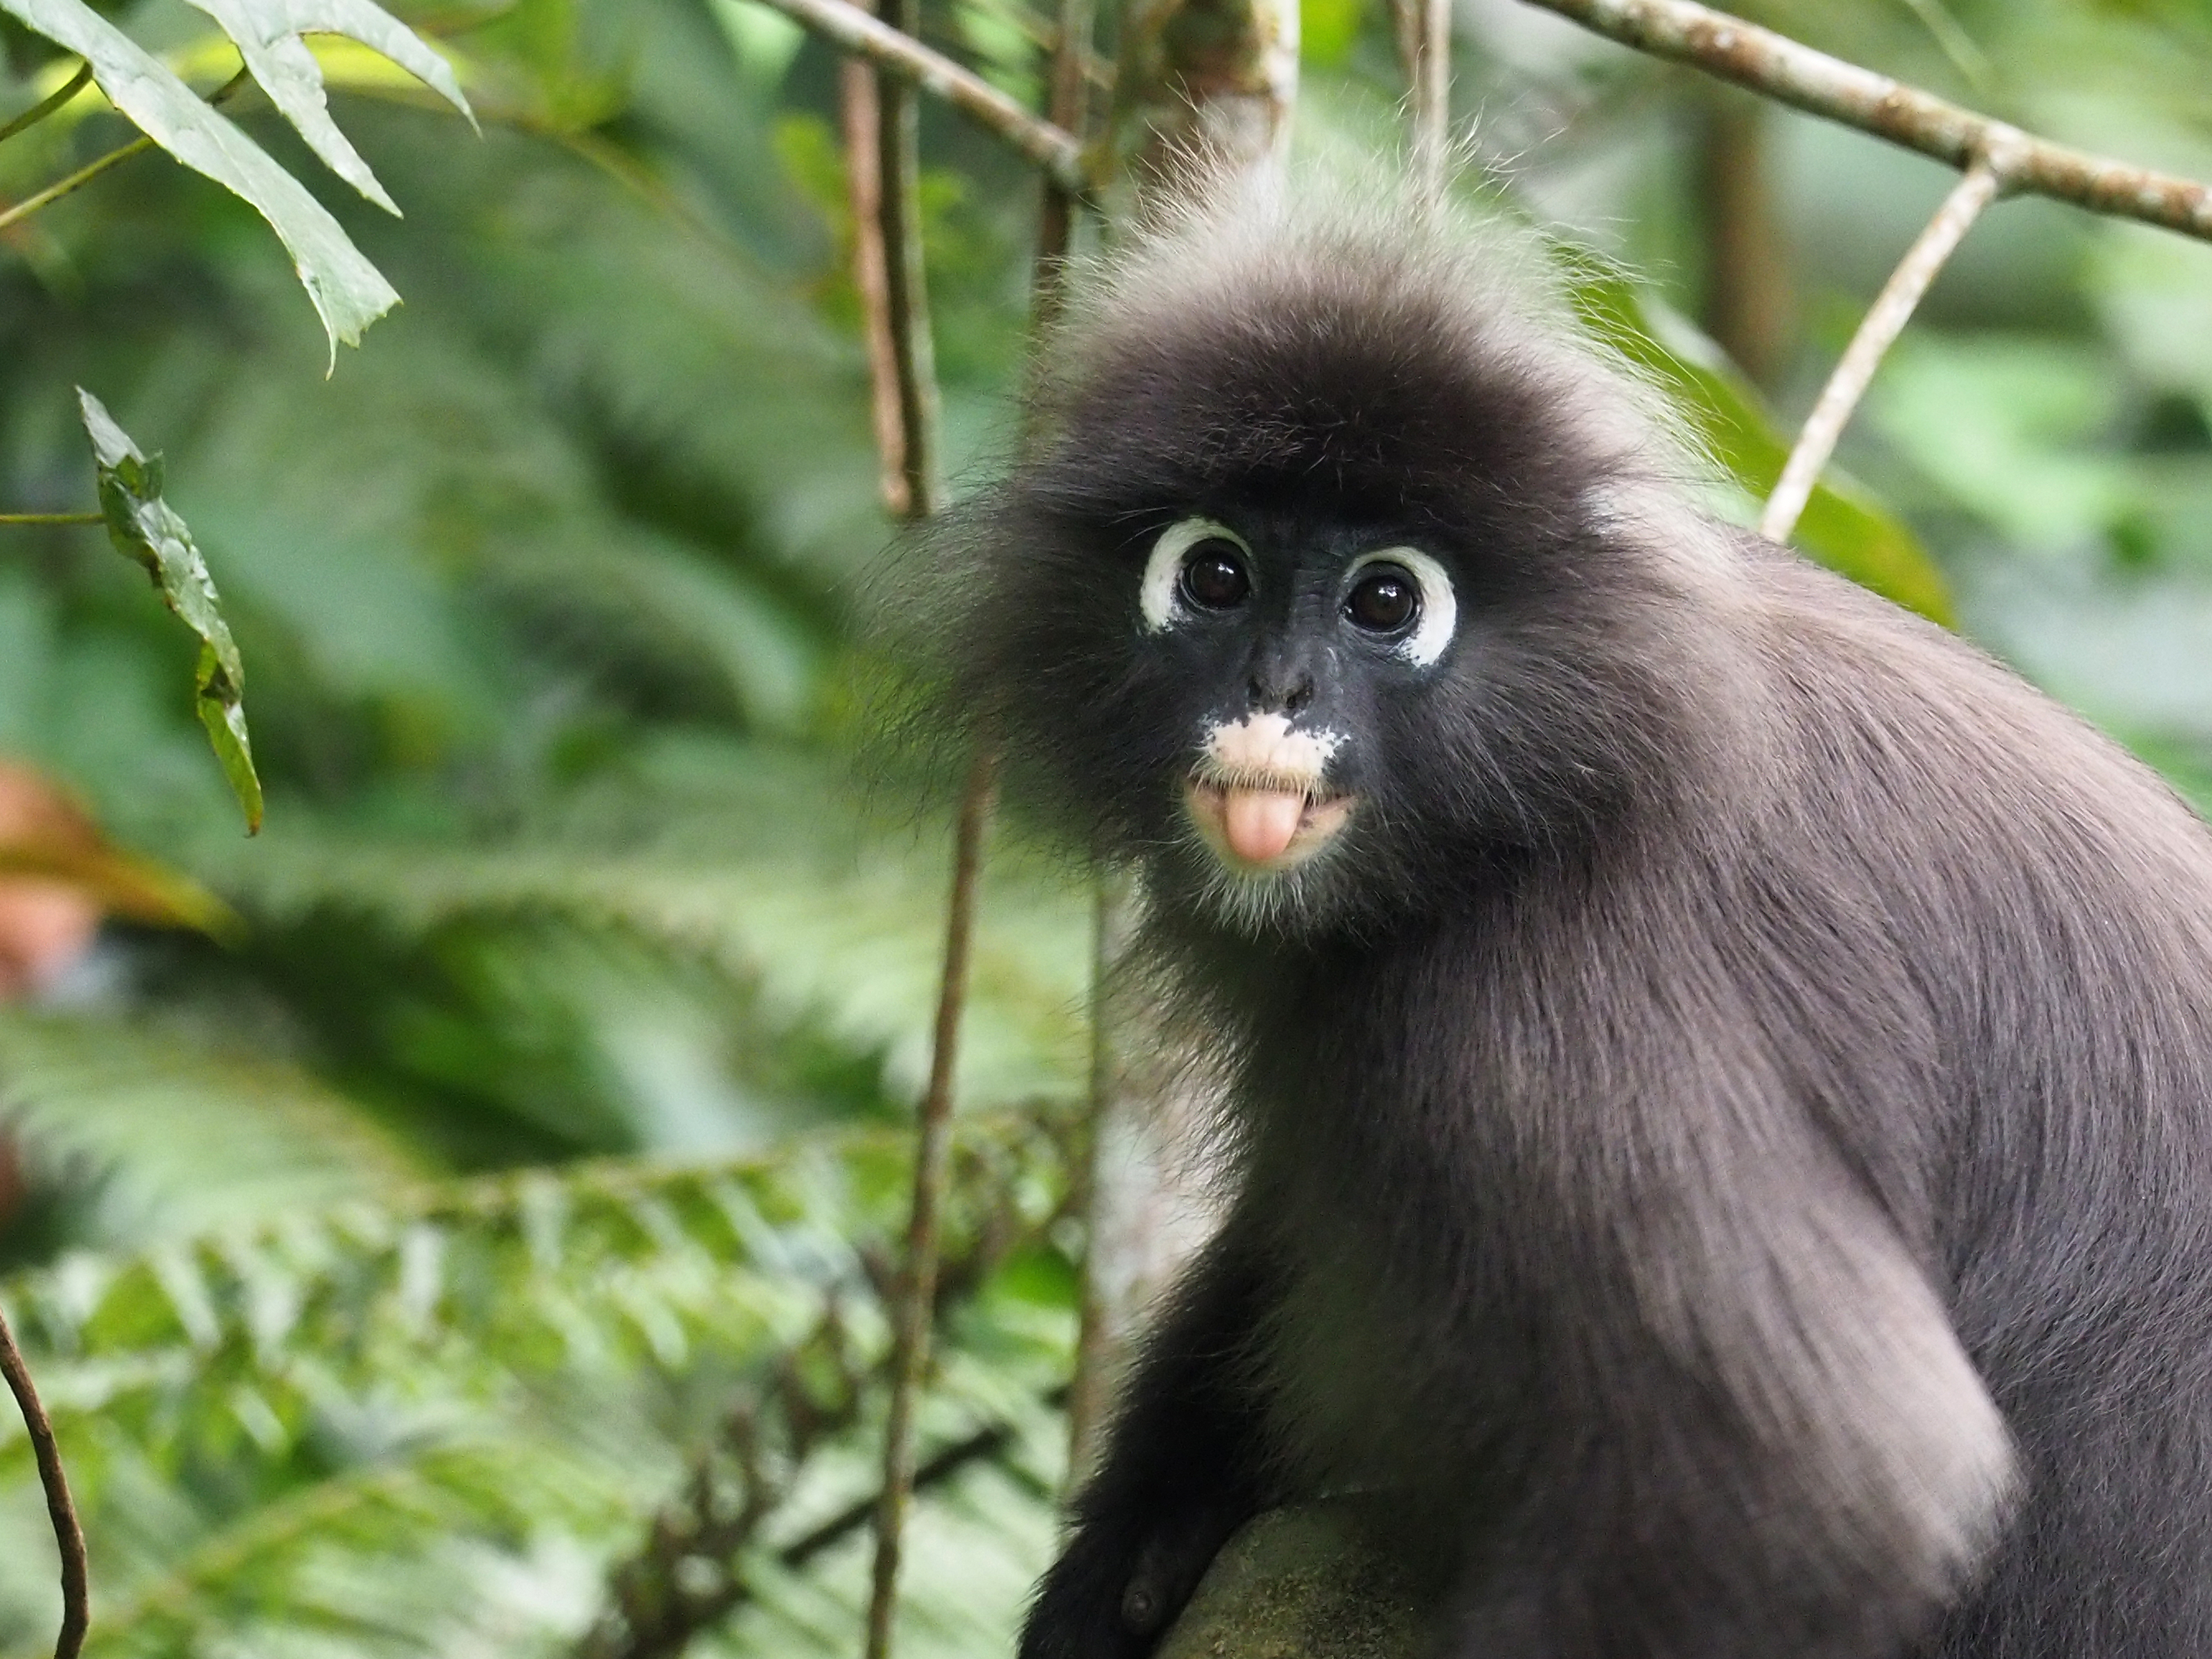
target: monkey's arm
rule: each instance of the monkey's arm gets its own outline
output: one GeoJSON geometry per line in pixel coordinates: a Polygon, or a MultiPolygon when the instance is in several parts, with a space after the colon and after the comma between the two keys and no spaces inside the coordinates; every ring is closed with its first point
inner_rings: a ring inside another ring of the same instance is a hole
{"type": "Polygon", "coordinates": [[[1583,1659],[1614,1653],[1724,1659],[1785,1654],[1832,1659],[1891,1659],[1925,1636],[1972,1577],[2004,1522],[2016,1479],[2010,1437],[1907,1243],[1802,1112],[1737,1114],[1719,1085],[1697,1105],[1658,1092],[1643,1105],[1696,1127],[1701,1144],[1653,1133],[1592,1212],[1607,1218],[1566,1249],[1583,1258],[1559,1288],[1549,1380],[1560,1403],[1503,1550],[1469,1574],[1449,1650],[1458,1659],[1583,1659]]]}
{"type": "Polygon", "coordinates": [[[1224,1540],[1267,1501],[1261,1474],[1257,1407],[1247,1376],[1250,1338],[1266,1304],[1268,1277],[1257,1255],[1242,1244],[1234,1218],[1182,1280],[1172,1308],[1147,1341],[1097,1469],[1076,1501],[1072,1539],[1040,1586],[1020,1644],[1021,1659],[1139,1659],[1152,1650],[1184,1604],[1224,1540]]]}

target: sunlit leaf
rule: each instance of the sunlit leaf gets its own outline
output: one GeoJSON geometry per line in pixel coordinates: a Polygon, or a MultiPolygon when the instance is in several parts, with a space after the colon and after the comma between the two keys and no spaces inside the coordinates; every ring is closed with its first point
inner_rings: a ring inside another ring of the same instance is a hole
{"type": "Polygon", "coordinates": [[[1299,46],[1302,57],[1309,64],[1327,67],[1339,66],[1348,58],[1356,43],[1365,9],[1364,0],[1299,0],[1299,46]]]}
{"type": "MultiPolygon", "coordinates": [[[[1601,336],[1657,381],[1717,460],[1754,498],[1764,498],[1779,477],[1790,449],[1769,421],[1754,391],[1717,350],[1682,321],[1648,304],[1631,283],[1601,276],[1577,282],[1574,293],[1577,307],[1601,336]]],[[[1947,585],[1913,531],[1830,467],[1802,515],[1795,540],[1815,559],[1867,588],[1948,627],[1954,621],[1947,585]]]]}
{"type": "Polygon", "coordinates": [[[351,242],[336,221],[295,178],[162,64],[80,0],[0,0],[0,6],[33,30],[83,56],[108,99],[157,144],[188,166],[240,195],[259,211],[283,240],[329,335],[333,362],[337,343],[356,343],[362,331],[398,301],[398,294],[351,242]]]}
{"type": "Polygon", "coordinates": [[[216,21],[235,43],[254,79],[325,162],[365,196],[397,216],[399,210],[328,113],[322,70],[302,36],[308,33],[337,35],[355,40],[391,60],[436,91],[473,123],[475,118],[450,64],[406,27],[368,0],[190,0],[216,21]]]}
{"type": "Polygon", "coordinates": [[[83,422],[94,453],[101,509],[112,539],[118,550],[143,566],[167,605],[203,642],[197,670],[198,710],[216,755],[246,818],[249,833],[258,832],[263,813],[262,788],[253,765],[242,707],[243,667],[204,562],[183,520],[163,501],[161,458],[144,456],[94,396],[78,388],[83,422]]]}

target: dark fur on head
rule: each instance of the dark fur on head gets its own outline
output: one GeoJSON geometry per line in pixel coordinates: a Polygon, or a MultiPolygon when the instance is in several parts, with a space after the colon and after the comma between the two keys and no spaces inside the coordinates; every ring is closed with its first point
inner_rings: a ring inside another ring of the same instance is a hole
{"type": "Polygon", "coordinates": [[[1224,1535],[1259,1507],[1321,1491],[1384,1487],[1424,1554],[1448,1562],[1438,1650],[1468,1659],[2198,1658],[2212,1650],[2212,837],[2154,776],[1971,648],[1790,556],[1699,518],[1682,493],[1697,468],[1653,417],[1643,389],[1577,338],[1524,242],[1395,210],[1215,197],[1093,275],[1091,299],[1052,344],[1027,450],[921,545],[952,710],[1004,744],[1012,785],[1087,849],[1144,864],[1152,953],[1228,1075],[1237,1198],[1152,1341],[1024,1637],[1024,1659],[1134,1659],[1149,1652],[1224,1535]],[[1204,732],[1249,679],[1251,702],[1287,729],[1328,709],[1325,781],[1358,801],[1342,831],[1303,865],[1228,874],[1183,805],[1204,732]],[[1457,592],[1457,628],[1443,653],[1410,659],[1360,642],[1330,586],[1377,544],[1432,554],[1457,592]],[[1162,626],[1138,591],[1163,527],[1196,515],[1249,542],[1250,602],[1162,626]]]}
{"type": "Polygon", "coordinates": [[[1690,760],[1727,721],[1729,669],[1671,619],[1712,602],[1729,556],[1674,493],[1698,466],[1646,414],[1646,390],[1558,321],[1533,241],[1498,228],[1475,240],[1389,212],[1311,211],[1264,195],[1233,200],[1217,191],[1103,268],[1077,273],[1078,305],[1043,350],[1025,452],[1006,475],[935,524],[917,545],[932,572],[952,708],[1008,749],[1013,790],[1109,856],[1170,853],[1153,876],[1188,890],[1219,887],[1177,817],[1189,722],[1171,657],[1133,654],[1139,574],[1161,528],[1187,513],[1244,520],[1307,514],[1436,546],[1451,555],[1474,636],[1448,665],[1454,690],[1375,707],[1372,750],[1351,758],[1369,805],[1329,860],[1294,874],[1270,903],[1224,908],[1294,933],[1378,921],[1513,858],[1594,830],[1631,803],[1688,802],[1699,785],[1690,760]],[[1655,562],[1646,550],[1658,523],[1678,526],[1681,558],[1655,562]]]}

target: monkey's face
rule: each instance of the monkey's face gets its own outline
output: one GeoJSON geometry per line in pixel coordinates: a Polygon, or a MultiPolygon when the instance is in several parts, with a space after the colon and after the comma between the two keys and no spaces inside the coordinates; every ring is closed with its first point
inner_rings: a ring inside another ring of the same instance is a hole
{"type": "Polygon", "coordinates": [[[1158,689],[1158,715],[1181,736],[1182,763],[1172,798],[1181,823],[1167,826],[1168,863],[1209,904],[1237,918],[1267,918],[1310,908],[1335,880],[1358,881],[1359,846],[1376,838],[1355,830],[1375,783],[1379,735],[1389,710],[1416,702],[1452,647],[1459,617],[1455,587],[1446,564],[1426,550],[1374,532],[1273,513],[1232,512],[1226,516],[1183,515],[1152,536],[1135,589],[1138,675],[1158,689]]]}
{"type": "Polygon", "coordinates": [[[1669,787],[1672,706],[1707,679],[1680,561],[1651,556],[1641,496],[1616,489],[1634,445],[1577,403],[1529,366],[1546,347],[1492,326],[1475,287],[1402,279],[1390,246],[1338,258],[1316,247],[1190,294],[1163,266],[1159,289],[1133,289],[1061,345],[1035,445],[1000,484],[976,493],[926,533],[945,611],[938,634],[952,670],[939,718],[958,731],[987,731],[1006,755],[1008,790],[1048,811],[1081,845],[1144,865],[1157,913],[1247,936],[1303,937],[1389,927],[1432,911],[1447,894],[1588,843],[1619,803],[1669,787]]]}
{"type": "Polygon", "coordinates": [[[1041,490],[994,502],[988,517],[1004,552],[967,641],[1014,763],[1010,783],[1060,812],[1092,847],[1141,860],[1159,910],[1245,936],[1306,936],[1389,924],[1480,872],[1500,848],[1522,843],[1552,762],[1526,747],[1574,742],[1563,723],[1540,732],[1523,714],[1528,697],[1573,706],[1536,684],[1553,678],[1547,654],[1529,650],[1522,623],[1562,614],[1499,533],[1473,534],[1392,495],[1301,494],[1271,475],[1135,501],[1069,502],[1041,490]]]}

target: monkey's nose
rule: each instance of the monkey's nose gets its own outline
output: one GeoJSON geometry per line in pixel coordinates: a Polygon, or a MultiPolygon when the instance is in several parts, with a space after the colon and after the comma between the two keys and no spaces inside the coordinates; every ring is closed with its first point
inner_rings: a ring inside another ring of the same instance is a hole
{"type": "Polygon", "coordinates": [[[1251,708],[1258,712],[1278,711],[1290,715],[1298,713],[1311,702],[1316,690],[1312,675],[1303,670],[1284,674],[1254,674],[1248,682],[1248,693],[1251,708]]]}

